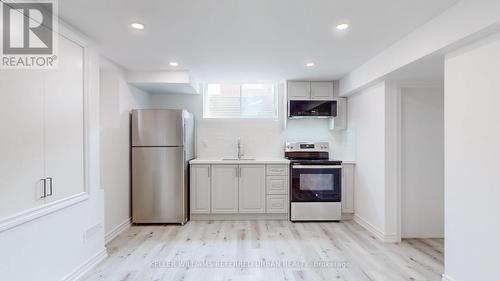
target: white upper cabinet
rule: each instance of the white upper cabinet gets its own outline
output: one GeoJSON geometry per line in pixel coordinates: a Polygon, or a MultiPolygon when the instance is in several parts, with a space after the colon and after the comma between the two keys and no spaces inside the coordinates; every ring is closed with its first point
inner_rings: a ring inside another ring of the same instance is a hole
{"type": "Polygon", "coordinates": [[[334,81],[315,82],[307,81],[287,81],[287,94],[288,100],[335,100],[336,94],[336,85],[334,81]]]}
{"type": "Polygon", "coordinates": [[[63,37],[59,37],[59,65],[57,70],[47,71],[45,103],[45,141],[46,175],[49,179],[49,195],[47,199],[53,201],[84,192],[84,91],[83,82],[84,78],[83,67],[84,51],[82,47],[63,37]]]}
{"type": "Polygon", "coordinates": [[[311,84],[312,83],[308,82],[289,81],[287,84],[287,90],[288,100],[309,100],[311,96],[311,84]]]}
{"type": "Polygon", "coordinates": [[[330,130],[343,130],[347,128],[347,98],[338,98],[336,99],[337,103],[337,116],[333,118],[330,119],[330,130]]]}
{"type": "Polygon", "coordinates": [[[43,77],[41,71],[18,70],[0,70],[0,103],[3,107],[0,111],[0,129],[1,133],[0,144],[0,217],[1,218],[29,209],[43,203],[41,198],[43,194],[44,164],[44,154],[43,137],[44,133],[43,114],[43,90],[43,77]]]}
{"type": "Polygon", "coordinates": [[[26,211],[23,215],[31,215],[34,208],[52,202],[85,192],[85,122],[84,47],[58,34],[58,68],[45,70],[0,70],[0,102],[3,106],[0,112],[0,130],[2,134],[0,141],[0,220],[26,211]]]}
{"type": "Polygon", "coordinates": [[[211,201],[212,213],[216,214],[219,213],[238,213],[238,165],[211,165],[211,201]]]}
{"type": "Polygon", "coordinates": [[[266,169],[265,165],[239,165],[239,213],[266,213],[266,169]]]}
{"type": "Polygon", "coordinates": [[[310,99],[313,100],[333,100],[334,98],[334,85],[333,81],[331,82],[311,82],[311,92],[310,99]]]}
{"type": "Polygon", "coordinates": [[[211,165],[191,165],[190,170],[190,209],[192,214],[207,214],[211,213],[211,187],[210,183],[211,173],[211,165]]]}

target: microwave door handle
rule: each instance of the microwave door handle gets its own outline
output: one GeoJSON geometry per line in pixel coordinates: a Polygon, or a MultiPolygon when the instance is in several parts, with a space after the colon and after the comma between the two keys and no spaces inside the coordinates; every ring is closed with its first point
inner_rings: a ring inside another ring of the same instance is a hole
{"type": "Polygon", "coordinates": [[[294,165],[293,164],[292,169],[340,169],[343,167],[340,165],[294,165]]]}

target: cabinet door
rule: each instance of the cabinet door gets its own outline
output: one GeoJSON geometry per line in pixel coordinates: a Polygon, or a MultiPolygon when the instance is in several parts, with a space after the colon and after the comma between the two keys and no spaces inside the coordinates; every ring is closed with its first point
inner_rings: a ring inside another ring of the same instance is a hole
{"type": "Polygon", "coordinates": [[[265,165],[240,165],[239,168],[239,213],[266,213],[266,169],[265,165]]]}
{"type": "Polygon", "coordinates": [[[334,98],[334,83],[332,82],[311,82],[311,100],[333,100],[334,98]]]}
{"type": "Polygon", "coordinates": [[[210,165],[190,165],[190,206],[192,214],[208,214],[211,212],[210,199],[210,194],[211,190],[210,185],[210,165]]]}
{"type": "Polygon", "coordinates": [[[0,70],[0,103],[3,107],[0,111],[0,212],[0,219],[42,204],[44,200],[40,198],[43,194],[44,163],[43,148],[43,71],[31,70],[0,70]]]}
{"type": "Polygon", "coordinates": [[[84,87],[83,82],[84,74],[83,70],[84,52],[83,47],[59,35],[58,69],[46,71],[45,90],[45,136],[46,176],[52,178],[53,194],[46,198],[53,201],[84,192],[84,87]]]}
{"type": "Polygon", "coordinates": [[[342,200],[341,198],[342,212],[345,213],[354,213],[354,165],[350,164],[344,164],[342,170],[342,200]]]}
{"type": "Polygon", "coordinates": [[[238,213],[238,179],[237,175],[238,169],[238,165],[212,165],[211,168],[212,173],[211,176],[211,201],[212,213],[238,213]]]}
{"type": "Polygon", "coordinates": [[[287,83],[287,90],[288,100],[309,100],[310,98],[310,90],[311,90],[310,86],[311,82],[294,82],[292,81],[287,83]]]}

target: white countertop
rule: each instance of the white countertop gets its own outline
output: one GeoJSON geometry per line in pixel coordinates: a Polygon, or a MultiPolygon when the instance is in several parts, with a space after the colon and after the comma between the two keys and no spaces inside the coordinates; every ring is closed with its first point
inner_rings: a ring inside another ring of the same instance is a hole
{"type": "MultiPolygon", "coordinates": [[[[211,158],[197,158],[189,161],[190,164],[288,164],[291,162],[285,158],[258,158],[254,160],[252,159],[240,159],[242,160],[234,159],[211,158]]],[[[342,161],[343,164],[349,164],[353,165],[356,164],[355,161],[342,161]]]]}
{"type": "Polygon", "coordinates": [[[288,159],[284,158],[258,158],[254,160],[252,159],[240,159],[242,160],[234,159],[223,159],[221,158],[217,159],[201,158],[197,158],[189,161],[190,164],[289,164],[290,162],[288,159]]]}

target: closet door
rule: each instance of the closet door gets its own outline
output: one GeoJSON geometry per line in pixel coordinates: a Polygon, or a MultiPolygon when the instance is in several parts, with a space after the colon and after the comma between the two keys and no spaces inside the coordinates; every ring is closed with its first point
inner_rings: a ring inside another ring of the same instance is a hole
{"type": "Polygon", "coordinates": [[[0,70],[0,102],[1,108],[0,115],[0,219],[32,208],[41,204],[45,201],[40,198],[43,194],[44,163],[43,146],[43,72],[35,70],[0,70]]]}
{"type": "Polygon", "coordinates": [[[47,200],[53,201],[84,192],[84,73],[84,51],[83,47],[64,37],[59,36],[58,69],[47,71],[45,87],[45,161],[46,177],[48,177],[49,193],[47,200]]]}

